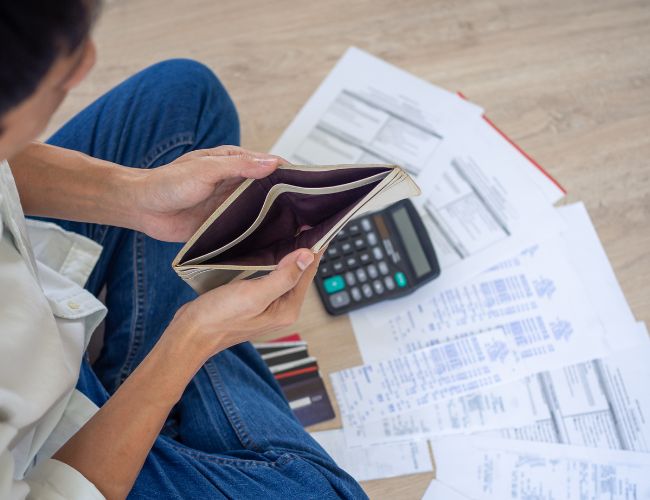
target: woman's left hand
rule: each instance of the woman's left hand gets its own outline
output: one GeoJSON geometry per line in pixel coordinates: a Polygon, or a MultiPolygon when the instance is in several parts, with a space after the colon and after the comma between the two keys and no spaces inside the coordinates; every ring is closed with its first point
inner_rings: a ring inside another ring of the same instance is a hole
{"type": "Polygon", "coordinates": [[[134,184],[136,205],[134,224],[135,228],[158,240],[180,242],[186,241],[214,211],[237,187],[245,178],[263,178],[272,173],[279,164],[286,163],[282,158],[268,154],[252,152],[236,146],[221,146],[216,148],[193,151],[182,156],[170,164],[146,171],[134,184]]]}

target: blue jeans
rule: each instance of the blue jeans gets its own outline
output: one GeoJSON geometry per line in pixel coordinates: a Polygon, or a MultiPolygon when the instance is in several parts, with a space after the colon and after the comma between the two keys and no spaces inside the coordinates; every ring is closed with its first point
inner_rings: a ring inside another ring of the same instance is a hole
{"type": "MultiPolygon", "coordinates": [[[[210,359],[189,383],[179,403],[175,406],[147,458],[129,497],[166,499],[197,498],[367,498],[358,484],[335,464],[294,417],[275,380],[250,344],[244,343],[222,352],[210,359]]],[[[50,143],[138,169],[164,165],[191,150],[239,143],[239,122],[233,102],[214,74],[204,66],[188,60],[169,60],[155,65],[131,77],[82,111],[52,137],[50,143]]],[[[93,367],[84,359],[77,387],[100,407],[150,351],[180,306],[196,297],[194,292],[171,270],[171,261],[182,245],[156,241],[141,233],[117,227],[67,221],[55,221],[64,228],[85,235],[103,245],[103,252],[86,286],[95,296],[106,286],[107,314],[104,347],[93,367]]]]}

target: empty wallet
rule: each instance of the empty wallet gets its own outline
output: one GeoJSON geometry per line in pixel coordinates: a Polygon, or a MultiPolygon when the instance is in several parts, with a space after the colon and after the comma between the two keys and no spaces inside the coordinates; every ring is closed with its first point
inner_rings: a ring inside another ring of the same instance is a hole
{"type": "Polygon", "coordinates": [[[309,248],[316,253],[324,248],[350,219],[408,197],[419,195],[420,189],[410,176],[397,165],[348,165],[314,166],[283,164],[266,178],[245,180],[215,211],[187,242],[175,258],[172,265],[177,274],[199,294],[235,280],[257,278],[274,270],[282,258],[298,248],[309,248]]]}

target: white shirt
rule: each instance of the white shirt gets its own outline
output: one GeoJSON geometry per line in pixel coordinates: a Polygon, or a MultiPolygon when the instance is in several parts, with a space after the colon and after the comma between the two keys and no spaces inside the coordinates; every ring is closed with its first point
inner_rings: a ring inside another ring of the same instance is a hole
{"type": "Polygon", "coordinates": [[[96,487],[75,469],[49,457],[97,411],[97,407],[75,388],[82,357],[91,334],[106,314],[106,307],[83,287],[101,252],[101,246],[87,238],[66,231],[54,224],[25,220],[12,174],[6,161],[0,163],[0,498],[77,499],[104,499],[96,487]]]}

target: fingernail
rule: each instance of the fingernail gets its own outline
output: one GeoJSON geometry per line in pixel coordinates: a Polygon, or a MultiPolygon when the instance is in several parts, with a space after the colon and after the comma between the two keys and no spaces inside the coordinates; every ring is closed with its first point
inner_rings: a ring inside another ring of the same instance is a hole
{"type": "Polygon", "coordinates": [[[262,166],[273,166],[277,163],[277,159],[273,158],[254,158],[253,160],[260,164],[262,166]]]}
{"type": "Polygon", "coordinates": [[[314,259],[314,254],[310,252],[309,253],[305,252],[301,253],[297,260],[297,264],[299,268],[303,271],[304,271],[313,263],[314,259]]]}

